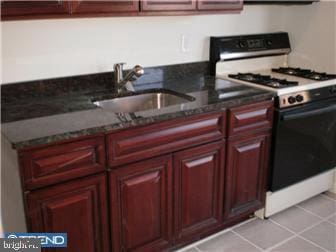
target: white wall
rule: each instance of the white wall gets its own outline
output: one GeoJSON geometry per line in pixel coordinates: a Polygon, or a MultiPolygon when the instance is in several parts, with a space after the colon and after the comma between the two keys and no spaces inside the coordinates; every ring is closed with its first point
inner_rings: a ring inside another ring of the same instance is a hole
{"type": "Polygon", "coordinates": [[[284,12],[284,30],[289,32],[289,34],[292,44],[293,54],[291,52],[293,65],[298,61],[295,59],[304,59],[307,63],[307,67],[312,67],[315,69],[322,71],[327,71],[331,73],[336,73],[336,1],[326,0],[322,0],[322,3],[304,6],[293,6],[284,12]]]}
{"type": "Polygon", "coordinates": [[[224,35],[281,31],[289,31],[295,55],[308,54],[308,60],[313,61],[317,69],[335,72],[335,16],[336,2],[323,0],[321,3],[305,6],[246,6],[241,14],[165,17],[132,17],[44,20],[1,22],[2,34],[2,83],[11,83],[23,81],[100,72],[111,71],[114,63],[119,62],[127,62],[129,68],[138,63],[144,66],[150,66],[199,61],[208,59],[209,36],[214,35],[224,36],[224,35]],[[181,37],[184,33],[189,39],[189,52],[181,52],[181,37]]]}
{"type": "Polygon", "coordinates": [[[79,19],[19,21],[1,22],[2,32],[2,54],[3,73],[2,82],[7,83],[30,80],[108,71],[112,70],[113,64],[117,62],[127,62],[129,67],[138,64],[149,66],[208,60],[208,53],[209,35],[223,35],[278,31],[282,29],[282,11],[284,7],[278,6],[249,6],[240,14],[212,15],[198,16],[146,17],[99,18],[79,19]],[[186,52],[181,51],[181,34],[187,35],[189,39],[190,50],[186,52]]]}

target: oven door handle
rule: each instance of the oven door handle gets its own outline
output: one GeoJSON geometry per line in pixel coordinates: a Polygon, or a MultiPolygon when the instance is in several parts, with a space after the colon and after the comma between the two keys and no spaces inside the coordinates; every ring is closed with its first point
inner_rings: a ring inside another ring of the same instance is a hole
{"type": "Polygon", "coordinates": [[[321,114],[330,112],[334,110],[336,110],[336,104],[333,104],[333,105],[326,107],[313,110],[309,110],[304,112],[299,112],[291,114],[285,115],[282,116],[282,121],[286,121],[291,120],[300,119],[312,116],[321,115],[321,114]]]}

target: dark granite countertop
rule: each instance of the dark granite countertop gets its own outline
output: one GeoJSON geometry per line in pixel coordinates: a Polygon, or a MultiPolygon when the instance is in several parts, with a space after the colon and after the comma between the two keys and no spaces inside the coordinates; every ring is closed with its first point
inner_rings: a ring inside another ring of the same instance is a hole
{"type": "Polygon", "coordinates": [[[14,100],[2,103],[2,133],[12,144],[14,149],[20,149],[77,137],[99,133],[109,132],[113,130],[152,123],[211,111],[218,111],[232,107],[270,99],[275,95],[267,91],[208,76],[199,75],[147,84],[135,85],[137,92],[147,92],[152,89],[166,89],[192,96],[195,100],[187,103],[165,107],[161,109],[142,111],[131,113],[114,113],[96,106],[90,101],[102,97],[114,97],[113,93],[109,89],[73,92],[69,95],[64,94],[57,96],[40,96],[14,100]]]}

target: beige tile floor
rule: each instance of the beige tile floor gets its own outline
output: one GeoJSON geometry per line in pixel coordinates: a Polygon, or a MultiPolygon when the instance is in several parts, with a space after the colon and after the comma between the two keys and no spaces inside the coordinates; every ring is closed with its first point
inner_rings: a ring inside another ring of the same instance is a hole
{"type": "Polygon", "coordinates": [[[336,251],[336,194],[328,193],[324,193],[303,202],[297,205],[275,215],[266,220],[262,220],[255,218],[225,230],[212,236],[183,248],[178,252],[252,252],[256,251],[279,252],[308,252],[331,251],[336,251]]]}

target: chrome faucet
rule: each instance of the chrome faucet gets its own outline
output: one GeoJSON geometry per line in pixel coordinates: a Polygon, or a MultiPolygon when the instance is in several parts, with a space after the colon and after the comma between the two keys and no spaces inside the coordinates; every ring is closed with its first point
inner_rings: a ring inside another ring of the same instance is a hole
{"type": "Polygon", "coordinates": [[[135,81],[134,77],[139,77],[143,75],[144,73],[144,68],[139,65],[134,66],[132,70],[127,73],[125,77],[123,77],[123,65],[126,63],[118,63],[114,65],[114,82],[118,93],[120,93],[123,91],[134,91],[134,88],[132,82],[134,79],[135,81]]]}

